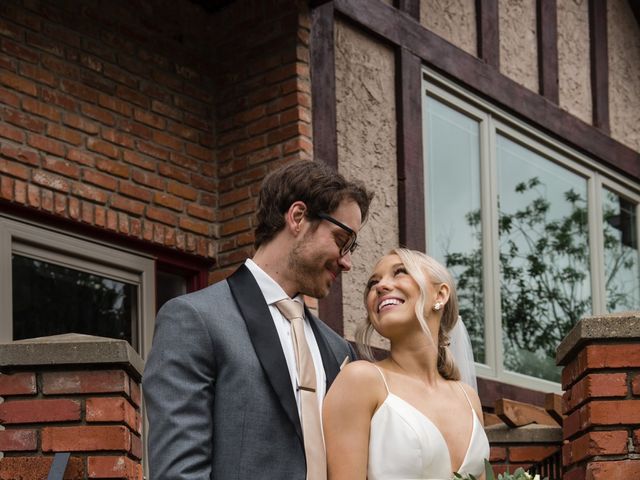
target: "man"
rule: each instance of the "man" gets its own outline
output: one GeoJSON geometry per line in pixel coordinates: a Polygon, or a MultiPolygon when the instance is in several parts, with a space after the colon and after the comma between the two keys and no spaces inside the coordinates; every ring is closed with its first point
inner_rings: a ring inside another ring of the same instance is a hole
{"type": "Polygon", "coordinates": [[[149,425],[149,463],[151,479],[241,479],[306,480],[323,479],[326,474],[319,412],[323,396],[345,360],[355,356],[349,344],[304,308],[304,315],[291,320],[280,309],[283,302],[296,302],[302,314],[302,295],[325,297],[340,271],[349,271],[358,232],[367,215],[372,195],[360,184],[346,181],[343,177],[322,163],[302,161],[281,168],[265,178],[258,201],[255,255],[227,279],[202,290],[171,300],[158,313],[153,346],[146,365],[143,382],[149,425]]]}

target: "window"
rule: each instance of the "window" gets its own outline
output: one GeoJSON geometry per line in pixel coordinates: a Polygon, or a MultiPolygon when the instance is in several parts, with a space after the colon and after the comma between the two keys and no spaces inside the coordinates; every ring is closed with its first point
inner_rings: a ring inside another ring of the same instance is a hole
{"type": "Polygon", "coordinates": [[[427,239],[426,251],[449,267],[457,281],[461,315],[470,333],[479,374],[515,384],[549,390],[558,390],[560,369],[555,366],[555,349],[580,317],[597,313],[636,309],[640,308],[640,266],[637,211],[640,198],[638,186],[458,87],[431,71],[425,71],[423,105],[427,239]]]}
{"type": "Polygon", "coordinates": [[[150,347],[155,313],[155,296],[154,261],[150,258],[39,226],[0,216],[0,338],[3,342],[72,332],[127,340],[144,359],[150,347]]]}

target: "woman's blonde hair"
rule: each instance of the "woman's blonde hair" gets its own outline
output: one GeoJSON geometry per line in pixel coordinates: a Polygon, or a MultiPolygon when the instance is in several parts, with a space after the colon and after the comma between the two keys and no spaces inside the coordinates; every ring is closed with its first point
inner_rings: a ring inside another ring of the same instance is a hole
{"type": "MultiPolygon", "coordinates": [[[[433,340],[426,321],[429,312],[425,310],[427,288],[427,284],[446,284],[449,288],[449,297],[444,306],[437,340],[438,358],[437,365],[438,371],[445,379],[454,380],[460,380],[460,374],[449,348],[449,336],[458,319],[459,308],[455,285],[453,278],[447,269],[433,258],[421,252],[402,248],[397,248],[390,251],[387,255],[397,255],[401,260],[408,273],[416,282],[420,291],[420,296],[416,304],[416,317],[424,332],[433,340]]],[[[355,335],[358,350],[363,357],[372,360],[373,356],[369,342],[374,329],[367,312],[366,319],[358,328],[355,335]]],[[[365,305],[369,290],[365,289],[364,295],[365,305]]]]}

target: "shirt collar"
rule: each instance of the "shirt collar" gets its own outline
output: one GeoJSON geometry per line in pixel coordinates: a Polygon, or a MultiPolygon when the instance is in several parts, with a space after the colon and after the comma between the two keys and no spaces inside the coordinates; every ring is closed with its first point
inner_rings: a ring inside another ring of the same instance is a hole
{"type": "MultiPolygon", "coordinates": [[[[280,285],[262,269],[251,259],[247,259],[245,262],[246,267],[248,268],[253,275],[268,305],[272,305],[281,300],[290,298],[289,297],[280,285]]],[[[298,294],[292,299],[304,305],[302,295],[298,294]]]]}

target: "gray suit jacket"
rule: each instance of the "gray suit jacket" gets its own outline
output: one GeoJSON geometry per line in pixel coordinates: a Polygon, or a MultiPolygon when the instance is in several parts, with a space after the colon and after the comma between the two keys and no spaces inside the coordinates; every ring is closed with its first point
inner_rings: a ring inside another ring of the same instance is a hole
{"type": "MultiPolygon", "coordinates": [[[[151,480],[185,479],[242,479],[305,480],[306,468],[300,421],[285,358],[267,305],[253,276],[244,265],[226,280],[199,291],[173,299],[160,310],[157,318],[152,349],[147,361],[143,378],[143,389],[149,423],[149,466],[151,480]]],[[[345,357],[356,358],[353,350],[347,342],[307,311],[321,354],[329,388],[345,357]]]]}

